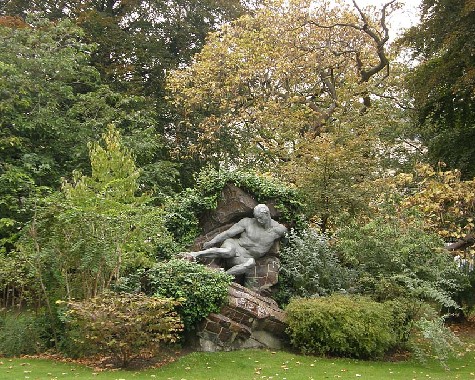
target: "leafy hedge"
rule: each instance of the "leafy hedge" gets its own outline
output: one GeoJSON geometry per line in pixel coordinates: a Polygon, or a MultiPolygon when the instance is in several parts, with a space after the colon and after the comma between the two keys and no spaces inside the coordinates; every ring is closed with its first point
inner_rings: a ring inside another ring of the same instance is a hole
{"type": "Polygon", "coordinates": [[[142,291],[147,294],[180,300],[181,304],[177,309],[182,318],[186,330],[192,330],[199,321],[211,313],[219,311],[228,294],[228,287],[232,280],[232,277],[223,272],[217,271],[202,265],[180,259],[173,259],[167,262],[161,262],[146,270],[139,270],[135,275],[123,278],[119,290],[130,291],[142,291]]]}
{"type": "Polygon", "coordinates": [[[309,299],[293,299],[286,308],[288,326],[288,331],[292,345],[304,353],[323,354],[360,358],[379,358],[398,343],[394,330],[394,322],[392,308],[362,296],[333,295],[328,297],[309,299]]]}

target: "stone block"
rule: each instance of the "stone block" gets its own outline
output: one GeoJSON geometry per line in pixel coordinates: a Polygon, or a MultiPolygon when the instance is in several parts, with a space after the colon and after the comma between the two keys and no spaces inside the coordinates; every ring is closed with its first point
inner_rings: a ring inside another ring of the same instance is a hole
{"type": "Polygon", "coordinates": [[[223,307],[220,314],[211,314],[206,319],[206,323],[201,324],[198,333],[202,350],[226,351],[243,348],[266,348],[276,349],[281,346],[281,341],[285,336],[285,330],[287,326],[285,319],[285,312],[279,308],[274,300],[262,296],[257,293],[238,284],[233,283],[229,288],[228,304],[223,307]]]}

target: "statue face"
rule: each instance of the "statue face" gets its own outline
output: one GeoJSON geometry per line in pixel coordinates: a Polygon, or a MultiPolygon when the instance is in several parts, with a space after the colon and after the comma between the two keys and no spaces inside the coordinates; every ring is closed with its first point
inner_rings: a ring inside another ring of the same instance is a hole
{"type": "Polygon", "coordinates": [[[269,211],[267,210],[260,209],[255,212],[254,215],[259,224],[264,225],[268,224],[268,223],[271,219],[269,211]]]}

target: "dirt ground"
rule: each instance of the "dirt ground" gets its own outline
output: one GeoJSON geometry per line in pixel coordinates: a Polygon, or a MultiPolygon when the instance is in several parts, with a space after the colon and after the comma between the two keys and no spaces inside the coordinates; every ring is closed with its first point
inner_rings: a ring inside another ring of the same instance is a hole
{"type": "Polygon", "coordinates": [[[463,341],[475,341],[475,321],[473,320],[469,320],[471,321],[467,321],[456,323],[454,323],[450,325],[451,330],[463,341]]]}

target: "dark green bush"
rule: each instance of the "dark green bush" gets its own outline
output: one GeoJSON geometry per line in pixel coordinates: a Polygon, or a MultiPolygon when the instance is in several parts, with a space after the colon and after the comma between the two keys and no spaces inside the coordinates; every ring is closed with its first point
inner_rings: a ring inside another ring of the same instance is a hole
{"type": "Polygon", "coordinates": [[[183,326],[175,310],[180,302],[170,299],[146,296],[142,294],[120,293],[107,292],[98,297],[78,302],[69,302],[67,306],[68,310],[65,315],[68,328],[72,332],[71,336],[79,346],[84,344],[88,347],[95,347],[100,351],[113,356],[121,366],[127,366],[131,360],[141,356],[145,350],[148,354],[156,353],[159,349],[161,343],[172,343],[177,341],[183,326]]]}
{"type": "Polygon", "coordinates": [[[292,345],[304,353],[323,354],[359,358],[379,358],[396,345],[397,341],[393,326],[393,317],[391,308],[384,304],[378,303],[366,297],[360,296],[332,295],[333,296],[310,299],[293,299],[286,309],[287,315],[288,331],[292,345]]]}
{"type": "Polygon", "coordinates": [[[288,239],[288,243],[283,248],[280,253],[281,266],[279,276],[279,283],[278,292],[276,296],[277,301],[282,305],[286,305],[292,297],[303,297],[326,296],[338,291],[347,290],[354,281],[355,272],[343,266],[334,251],[330,246],[327,236],[311,229],[306,229],[299,233],[292,230],[288,239]]]}
{"type": "Polygon", "coordinates": [[[147,294],[178,299],[182,299],[181,306],[177,309],[182,318],[186,330],[193,329],[197,322],[211,313],[219,311],[222,305],[227,298],[228,292],[228,287],[232,280],[232,277],[222,272],[214,270],[202,265],[179,259],[174,259],[167,262],[159,263],[147,270],[139,270],[135,276],[124,279],[124,283],[130,291],[139,289],[147,294]]]}
{"type": "Polygon", "coordinates": [[[0,315],[0,355],[11,356],[16,356],[24,354],[34,354],[42,351],[45,347],[45,343],[44,338],[45,334],[44,327],[40,320],[39,316],[30,312],[22,312],[6,311],[0,315]]]}

